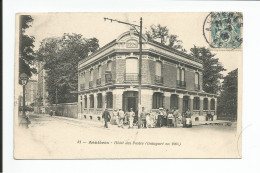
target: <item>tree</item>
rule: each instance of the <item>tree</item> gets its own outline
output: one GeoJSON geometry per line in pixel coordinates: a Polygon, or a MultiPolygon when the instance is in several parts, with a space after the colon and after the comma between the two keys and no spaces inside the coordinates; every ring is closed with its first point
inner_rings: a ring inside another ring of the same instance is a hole
{"type": "Polygon", "coordinates": [[[150,26],[150,31],[146,31],[146,35],[149,41],[158,41],[162,44],[166,45],[175,49],[177,49],[186,52],[182,45],[182,41],[180,40],[178,40],[178,36],[177,35],[169,34],[169,29],[165,26],[163,26],[159,24],[157,26],[153,25],[150,26]]]}
{"type": "Polygon", "coordinates": [[[220,80],[223,79],[223,75],[220,73],[226,70],[219,61],[219,59],[218,58],[214,58],[216,54],[212,54],[210,50],[208,48],[202,47],[198,47],[194,46],[194,47],[190,49],[191,53],[191,55],[203,61],[203,69],[204,67],[203,74],[203,89],[204,91],[209,93],[216,94],[220,91],[221,87],[221,83],[220,80]]]}
{"type": "Polygon", "coordinates": [[[40,47],[37,52],[37,56],[38,60],[44,62],[44,68],[47,73],[46,79],[48,95],[48,99],[51,104],[56,103],[56,91],[58,96],[58,103],[73,102],[77,101],[77,94],[73,94],[72,91],[77,91],[78,87],[78,62],[84,58],[86,58],[90,52],[96,51],[99,47],[98,41],[96,38],[92,38],[88,39],[79,34],[65,34],[61,37],[55,38],[50,38],[44,39],[41,43],[40,47]]]}
{"type": "Polygon", "coordinates": [[[218,114],[222,116],[228,117],[234,119],[238,118],[237,117],[237,104],[238,86],[238,69],[235,69],[227,74],[224,78],[222,85],[222,88],[220,96],[218,100],[218,114]]]}
{"type": "Polygon", "coordinates": [[[35,54],[33,49],[34,47],[34,38],[33,36],[29,36],[25,34],[26,29],[30,27],[33,21],[33,18],[29,15],[21,15],[20,18],[20,22],[19,41],[19,74],[25,73],[30,77],[34,74],[36,73],[36,69],[33,66],[33,65],[35,58],[35,54]]]}

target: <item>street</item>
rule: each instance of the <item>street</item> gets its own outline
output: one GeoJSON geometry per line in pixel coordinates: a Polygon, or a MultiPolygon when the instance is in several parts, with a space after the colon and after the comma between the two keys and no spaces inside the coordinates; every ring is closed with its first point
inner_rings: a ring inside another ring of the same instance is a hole
{"type": "Polygon", "coordinates": [[[236,134],[236,123],[231,126],[213,125],[206,125],[194,126],[191,128],[160,128],[138,129],[119,128],[115,125],[109,124],[109,128],[105,129],[102,122],[75,119],[63,117],[52,116],[45,114],[30,114],[31,123],[27,131],[16,127],[16,133],[17,137],[15,143],[15,158],[20,159],[24,158],[29,159],[66,159],[103,158],[134,158],[138,157],[145,158],[159,158],[157,157],[176,158],[182,157],[186,158],[190,157],[194,158],[201,157],[205,158],[210,157],[217,158],[224,157],[231,157],[235,158],[239,157],[237,142],[239,137],[236,134]]]}

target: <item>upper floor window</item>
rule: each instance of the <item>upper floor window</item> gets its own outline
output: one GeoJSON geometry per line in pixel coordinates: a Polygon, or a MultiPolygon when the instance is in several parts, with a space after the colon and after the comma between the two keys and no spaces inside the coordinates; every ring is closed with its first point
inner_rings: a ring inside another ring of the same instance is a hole
{"type": "Polygon", "coordinates": [[[198,85],[199,83],[199,73],[197,72],[195,72],[195,84],[198,85]]]}
{"type": "Polygon", "coordinates": [[[136,73],[137,75],[138,71],[138,59],[136,58],[127,58],[126,61],[126,73],[136,73]]]}
{"type": "Polygon", "coordinates": [[[156,61],[155,66],[155,75],[157,76],[161,76],[162,74],[162,63],[160,61],[156,61]]]}
{"type": "Polygon", "coordinates": [[[181,81],[185,81],[185,69],[183,67],[181,70],[181,81]]]}
{"type": "Polygon", "coordinates": [[[98,68],[98,77],[100,80],[102,71],[101,69],[101,65],[99,65],[98,68]]]}
{"type": "Polygon", "coordinates": [[[112,69],[112,61],[108,61],[107,64],[107,71],[111,71],[112,69]]]}
{"type": "Polygon", "coordinates": [[[93,81],[93,69],[90,69],[90,81],[93,81]]]}

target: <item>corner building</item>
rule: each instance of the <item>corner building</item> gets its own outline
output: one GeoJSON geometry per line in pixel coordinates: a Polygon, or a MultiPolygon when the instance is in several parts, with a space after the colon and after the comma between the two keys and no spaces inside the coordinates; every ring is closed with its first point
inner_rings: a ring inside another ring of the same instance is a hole
{"type": "MultiPolygon", "coordinates": [[[[138,80],[139,38],[137,33],[131,30],[122,34],[116,39],[106,45],[79,62],[78,67],[78,105],[79,118],[88,119],[100,120],[103,111],[106,107],[110,111],[120,108],[127,112],[132,107],[136,112],[138,108],[138,80]]],[[[206,114],[210,111],[216,120],[216,110],[217,96],[203,91],[202,84],[202,74],[203,68],[202,61],[187,54],[153,41],[149,41],[143,36],[142,73],[142,80],[141,103],[147,111],[156,111],[160,107],[167,109],[178,108],[180,112],[185,112],[188,108],[192,113],[192,117],[193,121],[204,121],[206,118],[206,114]]]]}

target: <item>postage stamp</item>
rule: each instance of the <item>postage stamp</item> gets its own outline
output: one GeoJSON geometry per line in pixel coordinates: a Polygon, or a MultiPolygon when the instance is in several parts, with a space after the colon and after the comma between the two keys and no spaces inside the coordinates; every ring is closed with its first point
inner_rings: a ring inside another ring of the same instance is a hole
{"type": "Polygon", "coordinates": [[[203,29],[203,34],[206,41],[210,46],[211,48],[225,50],[223,49],[229,50],[236,49],[240,49],[242,45],[243,40],[242,35],[243,21],[243,17],[242,13],[238,12],[211,12],[206,18],[204,22],[203,29]]]}

